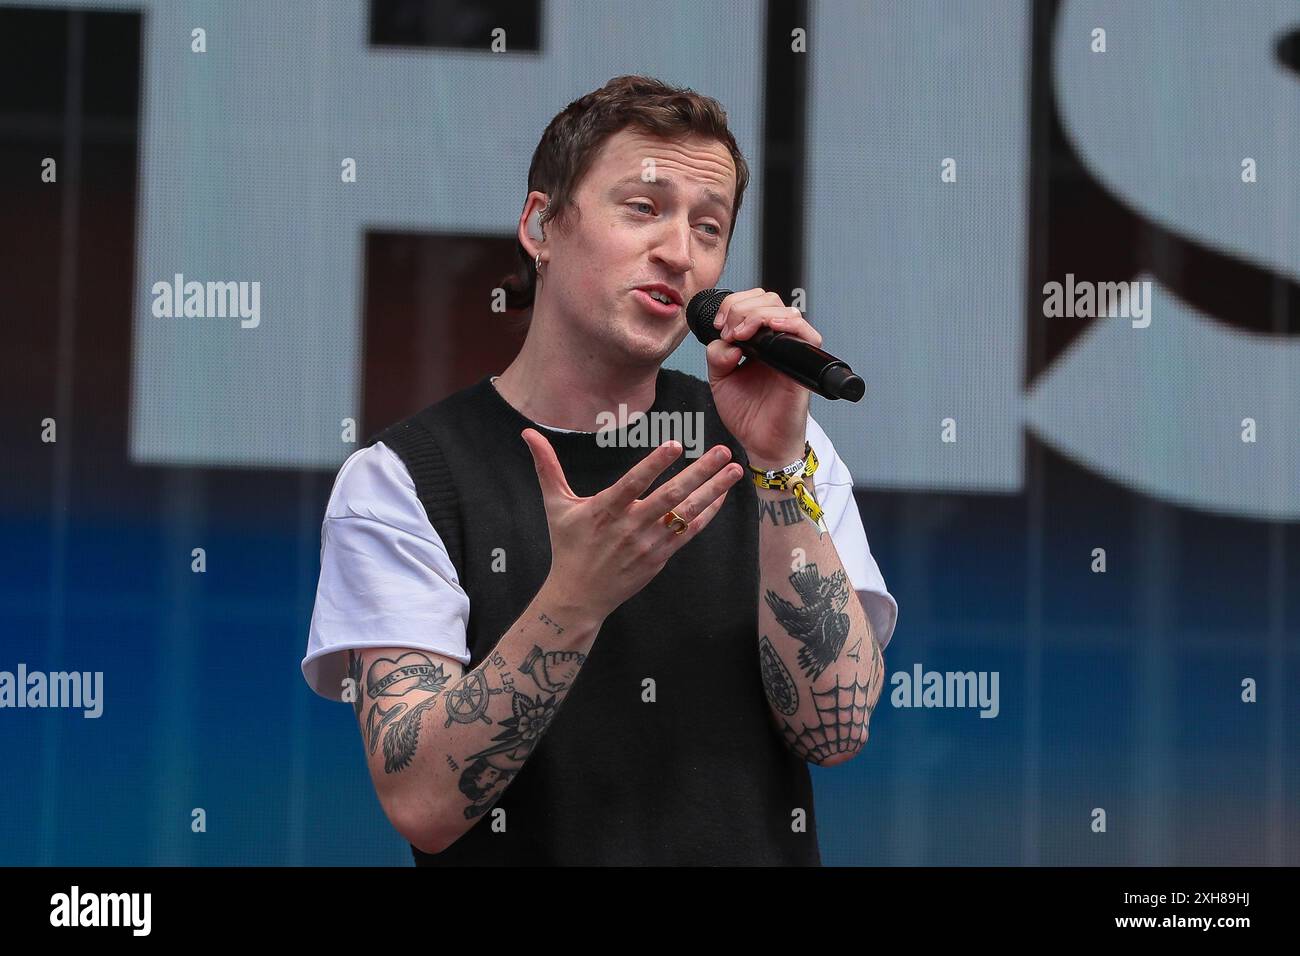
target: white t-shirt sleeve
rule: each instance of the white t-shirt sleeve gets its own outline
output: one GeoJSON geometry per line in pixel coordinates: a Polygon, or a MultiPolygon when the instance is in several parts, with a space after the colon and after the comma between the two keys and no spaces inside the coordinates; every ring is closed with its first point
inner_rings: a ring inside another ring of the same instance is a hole
{"type": "Polygon", "coordinates": [[[469,663],[466,635],[470,605],[446,550],[416,494],[414,482],[401,459],[381,441],[353,453],[341,467],[332,490],[321,532],[320,573],[302,672],[311,689],[330,700],[341,700],[347,660],[347,648],[394,646],[421,649],[469,663]]]}
{"type": "Polygon", "coordinates": [[[823,508],[826,525],[850,581],[858,595],[882,649],[888,645],[896,625],[898,610],[897,602],[888,591],[877,563],[871,552],[853,492],[853,481],[847,467],[838,456],[830,439],[810,414],[807,427],[807,438],[818,458],[818,468],[813,478],[814,493],[819,505],[823,508]]]}

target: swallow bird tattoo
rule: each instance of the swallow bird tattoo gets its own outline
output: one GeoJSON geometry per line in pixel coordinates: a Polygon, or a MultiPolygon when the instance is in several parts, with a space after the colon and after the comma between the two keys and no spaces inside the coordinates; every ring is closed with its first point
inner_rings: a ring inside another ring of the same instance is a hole
{"type": "Polygon", "coordinates": [[[796,606],[770,590],[765,593],[765,600],[777,620],[790,636],[801,642],[797,657],[799,665],[809,679],[815,679],[836,660],[846,641],[850,628],[850,617],[842,611],[848,600],[850,590],[844,570],[838,570],[828,578],[823,578],[814,564],[810,564],[788,576],[804,606],[796,606]]]}

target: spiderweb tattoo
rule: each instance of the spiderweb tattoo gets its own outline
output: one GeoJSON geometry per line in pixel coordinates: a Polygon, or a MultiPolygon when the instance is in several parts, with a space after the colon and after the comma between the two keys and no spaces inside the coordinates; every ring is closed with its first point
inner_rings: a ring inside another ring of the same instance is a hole
{"type": "Polygon", "coordinates": [[[869,705],[869,686],[854,679],[849,684],[840,685],[837,678],[834,688],[812,694],[819,722],[815,727],[805,725],[799,733],[786,721],[782,721],[782,732],[788,745],[804,760],[819,764],[835,754],[853,751],[865,743],[867,733],[866,724],[871,709],[869,705]]]}

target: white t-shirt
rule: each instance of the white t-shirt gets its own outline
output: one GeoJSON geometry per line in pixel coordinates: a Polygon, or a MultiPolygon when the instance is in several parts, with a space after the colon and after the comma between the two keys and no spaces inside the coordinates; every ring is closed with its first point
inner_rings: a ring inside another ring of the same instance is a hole
{"type": "MultiPolygon", "coordinates": [[[[302,672],[313,691],[332,700],[341,700],[347,655],[339,652],[362,647],[408,647],[468,662],[467,631],[470,603],[447,552],[416,494],[414,482],[400,457],[381,441],[353,453],[338,471],[322,525],[319,580],[302,672]]],[[[857,591],[882,648],[889,643],[896,623],[897,606],[871,553],[852,491],[852,478],[827,436],[809,415],[806,436],[819,460],[813,489],[849,581],[857,591]]],[[[575,431],[539,425],[554,432],[575,431]]]]}

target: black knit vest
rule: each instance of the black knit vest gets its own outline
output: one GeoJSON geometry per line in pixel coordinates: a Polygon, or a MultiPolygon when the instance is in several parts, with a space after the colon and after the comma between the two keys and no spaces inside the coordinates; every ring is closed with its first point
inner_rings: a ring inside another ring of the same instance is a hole
{"type": "MultiPolygon", "coordinates": [[[[540,743],[492,807],[505,808],[505,832],[492,832],[490,810],[442,853],[431,855],[411,847],[418,865],[820,865],[810,776],[805,762],[787,750],[771,721],[761,682],[758,643],[758,502],[752,482],[735,483],[724,506],[702,533],[676,553],[658,576],[606,618],[586,660],[540,743]],[[656,701],[643,702],[643,681],[654,680],[656,701]],[[795,810],[806,814],[806,832],[794,832],[795,810]]],[[[480,664],[536,595],[550,568],[549,534],[535,464],[519,432],[535,425],[512,407],[486,378],[386,429],[365,444],[382,441],[405,462],[430,521],[444,543],[471,605],[467,637],[471,668],[480,664]],[[499,548],[504,551],[506,571],[492,571],[499,548]]],[[[575,494],[589,497],[612,484],[650,451],[650,447],[599,447],[593,433],[561,433],[539,428],[552,445],[575,494]]],[[[659,370],[653,412],[704,413],[703,451],[722,442],[743,465],[744,451],[718,418],[707,382],[673,370],[659,370]]],[[[652,490],[696,460],[683,454],[652,484],[652,490]]]]}

